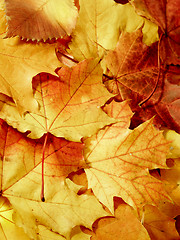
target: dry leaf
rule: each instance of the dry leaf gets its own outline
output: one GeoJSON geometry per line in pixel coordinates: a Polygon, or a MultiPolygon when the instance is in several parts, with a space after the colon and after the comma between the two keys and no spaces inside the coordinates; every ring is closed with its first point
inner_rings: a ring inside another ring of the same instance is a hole
{"type": "Polygon", "coordinates": [[[8,22],[8,26],[7,37],[19,36],[23,38],[35,40],[41,40],[41,39],[45,40],[49,38],[58,38],[66,34],[70,34],[72,30],[75,26],[77,14],[77,10],[75,6],[73,0],[47,0],[49,1],[43,0],[39,1],[29,0],[24,1],[18,0],[5,0],[6,11],[6,15],[8,22]]]}
{"type": "Polygon", "coordinates": [[[80,9],[79,16],[76,27],[72,35],[72,42],[70,45],[71,53],[76,60],[80,61],[87,58],[100,56],[100,58],[105,54],[105,50],[114,49],[118,40],[121,31],[126,31],[131,32],[144,25],[143,31],[145,36],[145,41],[148,45],[157,40],[157,26],[147,21],[137,15],[131,5],[119,5],[111,0],[104,0],[102,5],[102,0],[94,0],[88,1],[84,0],[80,0],[80,9]]]}
{"type": "Polygon", "coordinates": [[[18,239],[25,240],[30,240],[26,234],[24,233],[23,229],[16,226],[13,220],[13,213],[14,211],[11,205],[7,199],[6,198],[0,197],[0,239],[3,240],[20,240],[18,239]]]}
{"type": "Polygon", "coordinates": [[[38,114],[31,113],[26,115],[24,119],[17,113],[17,109],[10,102],[3,105],[0,113],[0,117],[7,121],[9,125],[10,125],[22,132],[29,131],[28,137],[35,138],[39,138],[44,134],[48,132],[58,137],[63,137],[71,141],[80,141],[82,137],[90,136],[99,129],[115,121],[107,116],[100,107],[112,96],[105,88],[101,81],[102,75],[102,71],[98,62],[98,60],[86,60],[71,69],[67,67],[61,68],[58,73],[60,77],[59,78],[48,74],[43,74],[34,79],[33,84],[34,97],[40,105],[40,110],[38,114]]]}
{"type": "Polygon", "coordinates": [[[150,238],[146,230],[142,225],[138,219],[136,217],[131,207],[126,204],[122,203],[123,204],[119,204],[118,208],[115,211],[115,218],[108,218],[106,217],[99,220],[98,220],[97,224],[97,228],[95,229],[95,233],[91,239],[92,240],[102,240],[100,239],[107,240],[112,240],[110,239],[117,240],[121,239],[126,240],[150,240],[150,238]],[[128,223],[130,224],[125,224],[128,223]]]}
{"type": "Polygon", "coordinates": [[[144,207],[144,225],[148,232],[151,238],[151,240],[179,240],[179,235],[175,227],[175,220],[167,216],[158,210],[159,209],[155,207],[150,205],[148,205],[144,207]]]}
{"type": "MultiPolygon", "coordinates": [[[[85,170],[87,175],[89,188],[91,188],[99,200],[113,212],[113,196],[119,196],[127,203],[137,210],[141,209],[142,206],[149,203],[156,205],[163,200],[170,200],[160,181],[150,176],[148,169],[159,168],[167,168],[165,161],[166,161],[166,155],[168,151],[168,143],[163,137],[162,133],[155,129],[152,125],[152,120],[146,122],[135,129],[133,131],[125,128],[123,132],[121,127],[118,123],[101,130],[95,135],[85,141],[85,160],[89,166],[89,168],[85,170]]],[[[109,115],[115,118],[121,119],[121,108],[118,113],[118,104],[109,107],[117,109],[115,114],[109,115]]],[[[128,116],[126,120],[128,122],[128,116]]]]}

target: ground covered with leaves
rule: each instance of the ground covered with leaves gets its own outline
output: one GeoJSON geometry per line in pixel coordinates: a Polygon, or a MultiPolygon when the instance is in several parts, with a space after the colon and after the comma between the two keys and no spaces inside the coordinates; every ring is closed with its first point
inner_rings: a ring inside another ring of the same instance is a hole
{"type": "Polygon", "coordinates": [[[103,240],[180,240],[180,84],[180,0],[134,0],[130,1],[98,0],[37,0],[0,0],[0,163],[0,239],[5,240],[103,240]]]}

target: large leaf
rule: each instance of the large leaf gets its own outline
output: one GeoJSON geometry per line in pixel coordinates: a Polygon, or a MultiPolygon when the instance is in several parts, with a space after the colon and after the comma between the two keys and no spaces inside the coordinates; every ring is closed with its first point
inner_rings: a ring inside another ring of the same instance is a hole
{"type": "Polygon", "coordinates": [[[7,37],[17,36],[17,35],[23,38],[35,40],[57,38],[66,34],[70,34],[76,23],[77,11],[73,0],[47,0],[49,1],[43,0],[40,1],[30,0],[23,1],[19,0],[5,0],[6,8],[6,14],[8,21],[8,28],[7,37]]]}
{"type": "Polygon", "coordinates": [[[121,31],[126,31],[131,32],[144,24],[143,33],[144,31],[144,39],[147,44],[151,44],[153,42],[157,40],[157,25],[150,23],[137,15],[131,5],[117,5],[114,1],[110,0],[104,0],[102,5],[102,0],[94,0],[88,1],[84,0],[80,0],[80,9],[79,16],[76,27],[72,35],[72,42],[70,45],[71,53],[75,58],[76,60],[80,61],[84,59],[97,56],[102,57],[104,54],[105,50],[114,49],[118,40],[121,31]]]}
{"type": "Polygon", "coordinates": [[[108,53],[106,60],[107,66],[114,78],[107,79],[107,85],[110,91],[114,93],[120,93],[122,99],[133,99],[130,103],[132,110],[136,112],[137,120],[145,120],[149,119],[153,116],[156,115],[154,122],[159,127],[162,125],[180,132],[180,117],[178,113],[180,106],[180,87],[177,85],[178,79],[177,80],[179,70],[177,67],[169,70],[169,72],[164,72],[164,70],[158,68],[157,43],[149,47],[142,43],[142,35],[141,30],[134,31],[136,32],[122,34],[115,50],[108,53]],[[139,103],[144,102],[147,98],[149,100],[139,107],[139,103]]]}
{"type": "Polygon", "coordinates": [[[40,232],[40,226],[44,225],[48,230],[50,226],[53,231],[68,237],[72,229],[77,225],[83,225],[90,228],[93,222],[98,218],[106,215],[105,212],[94,196],[84,195],[79,197],[77,193],[81,187],[74,184],[69,180],[64,184],[64,180],[69,173],[82,167],[83,163],[82,149],[84,145],[81,143],[69,142],[65,139],[49,136],[45,144],[43,139],[35,140],[29,139],[23,134],[8,126],[1,119],[1,130],[0,128],[1,137],[1,194],[9,199],[16,212],[16,224],[24,228],[25,232],[33,239],[37,239],[40,232]],[[42,183],[45,190],[45,202],[41,202],[41,193],[42,183]],[[42,181],[42,161],[44,155],[44,175],[44,184],[42,181]]]}
{"type": "Polygon", "coordinates": [[[94,60],[90,59],[82,62],[73,68],[64,67],[59,70],[59,78],[48,74],[42,74],[33,79],[33,84],[34,98],[37,100],[40,106],[40,110],[38,114],[31,113],[26,115],[23,120],[17,112],[17,110],[11,102],[3,104],[0,114],[0,116],[15,128],[22,132],[30,131],[28,136],[32,138],[40,138],[45,133],[51,133],[58,137],[64,137],[69,140],[74,141],[80,141],[82,137],[90,136],[98,130],[108,124],[115,122],[104,113],[100,107],[112,96],[107,90],[102,83],[102,72],[98,60],[94,60]]]}
{"type": "Polygon", "coordinates": [[[142,15],[151,19],[151,21],[155,22],[161,29],[163,35],[162,35],[160,51],[162,60],[166,62],[168,64],[180,64],[180,41],[179,43],[180,35],[180,20],[179,16],[180,8],[180,1],[178,0],[174,1],[174,0],[165,1],[167,0],[158,1],[154,0],[133,0],[132,3],[136,8],[140,15],[142,15]]]}
{"type": "MultiPolygon", "coordinates": [[[[122,127],[118,123],[101,130],[95,135],[85,141],[85,159],[90,168],[85,169],[87,175],[89,188],[91,188],[98,199],[112,211],[113,211],[113,196],[119,196],[126,202],[137,210],[147,203],[156,204],[165,199],[170,200],[167,194],[163,188],[163,184],[158,180],[149,175],[148,169],[159,168],[166,168],[166,156],[168,149],[168,145],[161,132],[153,128],[152,121],[148,121],[133,130],[129,130],[127,129],[122,132],[122,127]]],[[[109,107],[109,115],[121,119],[121,109],[118,113],[118,103],[109,107]],[[116,111],[112,111],[115,107],[116,111]]],[[[124,114],[122,110],[122,117],[124,114]]]]}

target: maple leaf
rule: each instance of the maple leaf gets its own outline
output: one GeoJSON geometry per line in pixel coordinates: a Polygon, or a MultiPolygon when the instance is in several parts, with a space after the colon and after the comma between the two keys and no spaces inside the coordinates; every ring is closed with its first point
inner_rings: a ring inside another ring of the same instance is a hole
{"type": "Polygon", "coordinates": [[[73,0],[61,0],[60,2],[57,0],[51,0],[45,1],[47,0],[38,1],[28,0],[24,2],[20,0],[5,0],[6,14],[8,22],[8,26],[7,37],[19,36],[23,38],[35,40],[35,39],[39,40],[43,39],[45,40],[49,38],[58,38],[66,34],[70,34],[76,23],[77,11],[73,0]]]}
{"type": "Polygon", "coordinates": [[[166,62],[168,64],[180,64],[180,41],[179,43],[180,35],[180,20],[179,16],[180,8],[180,1],[178,0],[175,1],[171,0],[167,1],[163,0],[163,1],[141,0],[134,0],[130,2],[136,7],[138,13],[144,16],[149,18],[158,25],[161,29],[162,34],[160,52],[162,60],[166,62]]]}
{"type": "Polygon", "coordinates": [[[152,240],[177,240],[179,239],[179,235],[175,227],[175,220],[167,216],[158,210],[159,209],[155,207],[150,205],[146,205],[144,208],[144,222],[143,224],[144,226],[147,230],[151,239],[152,240]]]}
{"type": "Polygon", "coordinates": [[[23,227],[28,235],[33,239],[37,239],[37,228],[41,225],[45,226],[48,229],[52,229],[52,231],[60,234],[64,236],[69,239],[72,228],[79,225],[82,225],[90,229],[92,224],[96,219],[108,215],[103,209],[101,205],[94,196],[90,196],[85,194],[78,196],[77,193],[80,187],[76,185],[70,181],[66,180],[65,184],[61,184],[57,182],[56,178],[53,178],[50,184],[46,184],[47,194],[46,202],[42,202],[35,196],[40,184],[39,179],[39,175],[41,170],[36,168],[36,169],[11,187],[2,194],[8,198],[16,212],[15,219],[17,225],[23,227]]]}
{"type": "MultiPolygon", "coordinates": [[[[14,128],[10,127],[1,119],[0,132],[1,139],[0,148],[0,153],[2,158],[1,165],[1,190],[2,192],[6,191],[9,187],[17,182],[44,161],[46,166],[45,171],[46,176],[48,179],[55,178],[59,179],[59,182],[63,181],[70,172],[75,171],[83,166],[83,162],[84,163],[82,154],[83,144],[74,142],[70,142],[64,139],[46,135],[44,138],[36,140],[29,139],[24,134],[17,132],[14,128]]],[[[44,178],[42,183],[44,186],[44,178]]],[[[39,193],[39,198],[40,198],[40,191],[39,193]]],[[[41,194],[45,194],[43,191],[41,194]]]]}
{"type": "Polygon", "coordinates": [[[115,121],[106,115],[100,107],[112,96],[107,90],[102,83],[102,71],[98,60],[85,60],[72,68],[64,67],[58,71],[59,78],[52,75],[44,74],[37,76],[33,81],[33,85],[34,97],[38,102],[40,106],[40,110],[38,114],[31,113],[26,115],[24,119],[17,113],[17,110],[11,102],[4,103],[1,109],[0,116],[2,118],[15,128],[22,132],[30,131],[27,137],[35,138],[39,138],[44,134],[48,132],[58,137],[63,137],[71,141],[80,141],[82,137],[89,136],[96,132],[99,129],[115,121]]]}
{"type": "MultiPolygon", "coordinates": [[[[165,191],[161,182],[150,176],[148,169],[159,168],[167,168],[165,161],[168,150],[168,145],[162,134],[152,126],[152,120],[144,123],[134,130],[124,129],[122,133],[122,126],[117,126],[121,123],[114,124],[100,131],[95,135],[85,140],[85,160],[89,166],[89,168],[85,168],[88,180],[88,187],[91,188],[99,200],[113,212],[113,197],[117,195],[134,208],[139,211],[142,206],[149,203],[156,205],[164,199],[171,201],[170,199],[165,191]]],[[[119,104],[115,103],[111,106],[110,104],[108,112],[112,117],[120,119],[122,114],[124,116],[123,110],[118,110],[119,104]]]]}
{"type": "Polygon", "coordinates": [[[2,197],[0,197],[0,235],[1,240],[11,240],[13,235],[13,240],[19,240],[17,239],[26,240],[30,240],[26,234],[24,233],[23,229],[16,226],[14,222],[12,217],[14,212],[11,205],[7,199],[2,197]]]}
{"type": "Polygon", "coordinates": [[[71,232],[71,230],[74,226],[82,224],[90,228],[92,223],[99,217],[105,216],[105,212],[94,196],[78,196],[77,193],[81,187],[74,184],[67,180],[65,184],[64,182],[65,177],[71,172],[76,170],[82,166],[83,162],[82,149],[84,144],[80,143],[70,142],[62,138],[48,137],[47,141],[45,146],[43,139],[33,140],[26,137],[21,133],[9,126],[1,120],[1,159],[1,190],[2,196],[6,196],[10,201],[16,211],[17,216],[16,225],[23,227],[30,237],[37,240],[36,234],[38,230],[36,229],[38,225],[43,225],[49,228],[49,224],[53,226],[51,228],[60,234],[65,235],[71,232]],[[42,160],[44,154],[45,167],[44,174],[45,181],[44,185],[46,202],[44,204],[40,199],[41,188],[42,160]],[[54,225],[54,214],[56,215],[58,223],[54,225]],[[83,217],[78,217],[82,215],[83,217]]]}
{"type": "Polygon", "coordinates": [[[114,49],[118,40],[121,31],[126,31],[131,32],[140,27],[144,24],[143,30],[145,37],[145,41],[149,44],[157,40],[157,26],[145,20],[137,15],[131,5],[119,5],[111,0],[104,0],[102,5],[102,0],[92,0],[87,2],[86,0],[80,0],[80,10],[79,15],[75,29],[72,34],[72,41],[69,45],[71,51],[69,51],[73,56],[76,60],[80,61],[91,57],[95,57],[99,56],[100,58],[104,55],[105,51],[110,49],[114,49]]]}
{"type": "Polygon", "coordinates": [[[91,240],[98,240],[102,239],[105,240],[114,239],[112,240],[126,239],[137,240],[135,239],[142,240],[150,240],[150,238],[146,230],[142,225],[138,219],[136,217],[131,207],[124,203],[122,203],[116,208],[115,212],[114,217],[103,218],[97,221],[97,226],[95,232],[92,237],[91,240]],[[130,224],[124,224],[128,222],[130,224]],[[122,226],[124,227],[119,227],[122,226]]]}
{"type": "MultiPolygon", "coordinates": [[[[22,113],[26,111],[37,111],[37,102],[33,99],[32,90],[32,77],[36,75],[40,72],[45,72],[54,73],[54,69],[59,66],[59,62],[55,54],[55,44],[45,44],[41,43],[37,44],[26,43],[20,40],[17,37],[12,39],[0,39],[0,56],[1,60],[0,71],[1,71],[0,78],[0,92],[5,94],[13,98],[18,107],[20,112],[22,113]]],[[[2,10],[0,10],[1,16],[1,22],[3,26],[2,31],[3,33],[5,28],[5,23],[3,20],[4,14],[2,10]]]]}
{"type": "MultiPolygon", "coordinates": [[[[178,68],[176,72],[172,73],[164,72],[161,68],[160,72],[157,59],[157,45],[156,43],[149,47],[142,43],[142,33],[140,29],[132,33],[126,33],[122,34],[115,50],[109,52],[106,58],[106,63],[114,78],[107,79],[107,86],[110,91],[117,94],[120,93],[122,99],[133,99],[130,103],[132,110],[136,112],[137,118],[144,121],[151,118],[156,114],[157,115],[154,121],[159,128],[162,125],[180,132],[180,118],[178,113],[179,105],[180,87],[176,84],[170,82],[170,79],[175,79],[178,73],[178,68]],[[142,107],[138,106],[141,102],[145,102],[142,107]]],[[[134,120],[136,125],[136,119],[134,120]]]]}

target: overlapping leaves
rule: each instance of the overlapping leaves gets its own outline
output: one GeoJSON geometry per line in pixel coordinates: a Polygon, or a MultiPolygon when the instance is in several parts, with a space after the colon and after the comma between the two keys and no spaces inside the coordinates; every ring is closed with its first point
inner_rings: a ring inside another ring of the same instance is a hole
{"type": "MultiPolygon", "coordinates": [[[[53,0],[37,2],[30,0],[26,2],[5,0],[0,2],[0,13],[1,17],[0,30],[1,37],[17,37],[10,39],[1,39],[1,44],[0,131],[1,140],[0,145],[0,180],[2,199],[2,209],[5,204],[5,214],[9,212],[11,216],[7,217],[2,213],[1,218],[13,226],[12,231],[15,237],[20,231],[16,226],[22,227],[30,239],[44,240],[48,239],[67,240],[122,238],[127,239],[178,239],[177,224],[173,218],[180,214],[179,181],[179,159],[178,134],[168,130],[163,134],[158,128],[164,125],[179,132],[180,125],[179,112],[178,46],[178,35],[179,23],[173,8],[177,6],[177,1],[157,1],[156,8],[150,6],[155,2],[137,0],[123,5],[111,0],[76,1],[68,0],[59,1],[53,0]],[[63,37],[56,46],[57,58],[55,54],[55,44],[33,42],[35,40],[63,37]],[[157,33],[159,25],[160,43],[154,43],[158,38],[157,33]],[[19,38],[31,39],[28,43],[19,38]],[[156,118],[145,121],[156,114],[156,118]],[[166,160],[166,156],[177,159],[166,160]],[[144,17],[137,16],[135,10],[144,17]],[[65,36],[73,31],[72,36],[65,36]],[[130,107],[135,112],[134,117],[130,107]],[[158,129],[153,126],[153,121],[158,129]],[[142,107],[137,106],[140,102],[142,107]]],[[[3,220],[0,233],[4,239],[11,239],[3,220]]],[[[26,239],[26,235],[22,232],[22,237],[26,239]]]]}

